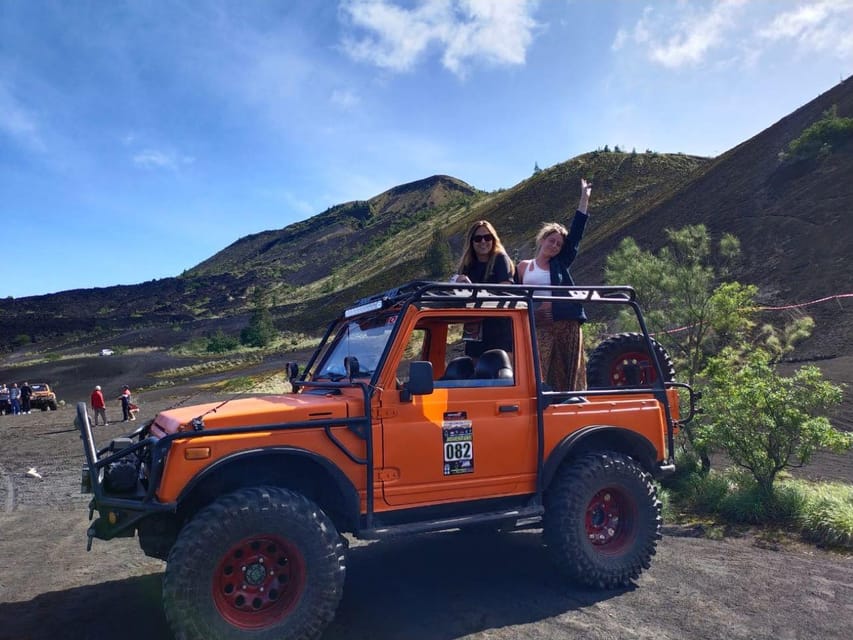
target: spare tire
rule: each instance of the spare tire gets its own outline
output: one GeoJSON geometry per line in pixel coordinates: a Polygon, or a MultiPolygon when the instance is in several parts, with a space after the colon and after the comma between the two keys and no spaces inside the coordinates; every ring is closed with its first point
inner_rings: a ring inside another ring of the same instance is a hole
{"type": "MultiPolygon", "coordinates": [[[[657,380],[657,374],[644,335],[640,333],[621,333],[607,339],[597,346],[589,358],[587,368],[588,388],[601,388],[627,386],[652,386],[657,380]]],[[[666,349],[652,338],[651,344],[662,370],[665,382],[672,382],[675,377],[674,365],[666,349]]]]}

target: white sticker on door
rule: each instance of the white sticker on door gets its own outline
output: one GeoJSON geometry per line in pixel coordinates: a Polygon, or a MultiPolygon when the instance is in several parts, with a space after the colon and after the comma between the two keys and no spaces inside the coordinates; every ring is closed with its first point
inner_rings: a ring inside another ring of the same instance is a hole
{"type": "Polygon", "coordinates": [[[445,412],[443,417],[442,430],[444,453],[444,475],[456,475],[466,473],[473,473],[474,469],[473,442],[473,433],[472,422],[468,420],[466,411],[458,411],[456,412],[445,412]]]}

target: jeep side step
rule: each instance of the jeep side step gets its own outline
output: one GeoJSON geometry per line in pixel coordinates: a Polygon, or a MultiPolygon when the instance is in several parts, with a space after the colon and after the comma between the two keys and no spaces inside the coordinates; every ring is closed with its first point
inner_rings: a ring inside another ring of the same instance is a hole
{"type": "Polygon", "coordinates": [[[407,524],[392,525],[385,527],[381,526],[357,531],[357,537],[366,540],[375,540],[405,535],[439,531],[460,528],[471,525],[493,522],[527,520],[537,520],[544,515],[544,506],[538,505],[528,507],[499,511],[489,512],[466,516],[438,519],[407,524]]]}

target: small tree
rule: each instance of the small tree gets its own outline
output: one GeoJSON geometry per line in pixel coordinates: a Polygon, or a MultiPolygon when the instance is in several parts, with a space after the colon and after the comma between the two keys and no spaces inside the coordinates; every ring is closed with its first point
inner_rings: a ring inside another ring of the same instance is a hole
{"type": "Polygon", "coordinates": [[[445,279],[453,270],[450,249],[444,234],[437,228],[433,233],[431,241],[427,248],[425,256],[425,261],[428,277],[434,279],[445,279]]]}
{"type": "Polygon", "coordinates": [[[790,377],[782,376],[772,367],[769,353],[760,349],[752,351],[745,363],[740,363],[738,355],[732,350],[726,350],[720,355],[710,360],[706,373],[709,383],[703,401],[706,419],[698,434],[698,439],[704,446],[722,450],[734,464],[749,471],[765,495],[771,494],[775,477],[784,469],[806,465],[818,449],[827,448],[839,452],[853,445],[853,435],[834,429],[825,415],[842,400],[841,388],[823,380],[820,370],[813,366],[801,367],[790,377]]]}
{"type": "Polygon", "coordinates": [[[533,175],[537,175],[538,174],[542,171],[538,164],[538,162],[535,162],[533,171],[533,175]]]}
{"type": "Polygon", "coordinates": [[[265,303],[263,295],[259,290],[256,290],[254,297],[255,308],[250,318],[249,323],[241,332],[240,337],[240,341],[243,345],[255,347],[265,347],[275,338],[276,332],[271,314],[265,303]]]}
{"type": "MultiPolygon", "coordinates": [[[[791,349],[796,340],[811,333],[811,318],[799,318],[781,331],[767,325],[759,328],[754,320],[756,286],[724,281],[740,252],[739,240],[729,234],[724,234],[715,248],[704,224],[665,231],[669,243],[656,253],[641,250],[632,238],[624,239],[617,250],[607,258],[605,272],[606,281],[611,284],[629,284],[634,287],[643,306],[649,330],[668,351],[689,384],[694,385],[714,355],[727,348],[733,353],[747,353],[758,342],[777,358],[791,349]]],[[[685,436],[700,458],[704,472],[710,469],[710,456],[704,441],[697,437],[698,421],[684,426],[685,436]]],[[[620,328],[635,325],[626,318],[619,321],[620,328]]]]}
{"type": "MultiPolygon", "coordinates": [[[[655,254],[641,249],[632,238],[625,238],[617,250],[606,259],[605,278],[609,284],[629,284],[634,287],[644,308],[649,329],[671,354],[691,385],[705,366],[708,356],[740,339],[756,325],[751,316],[757,290],[754,286],[722,281],[739,254],[739,242],[731,234],[724,234],[715,250],[705,225],[695,225],[676,230],[664,230],[669,242],[655,254]]],[[[621,325],[629,324],[627,317],[621,325]]]]}

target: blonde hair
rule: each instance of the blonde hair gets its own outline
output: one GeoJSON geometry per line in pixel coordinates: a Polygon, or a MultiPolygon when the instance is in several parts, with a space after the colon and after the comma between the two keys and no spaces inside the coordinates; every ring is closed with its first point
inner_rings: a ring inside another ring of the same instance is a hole
{"type": "Polygon", "coordinates": [[[510,276],[514,276],[515,266],[513,262],[509,257],[493,225],[488,220],[478,220],[468,229],[465,239],[465,246],[457,270],[461,274],[467,274],[473,264],[477,259],[473,249],[473,237],[479,228],[484,227],[493,238],[492,244],[486,269],[486,278],[490,277],[494,269],[494,264],[497,256],[503,254],[508,256],[510,267],[510,276]]]}
{"type": "Polygon", "coordinates": [[[569,233],[565,225],[555,222],[544,223],[537,235],[535,241],[535,252],[538,253],[545,238],[555,232],[561,234],[564,240],[566,239],[569,233]]]}

